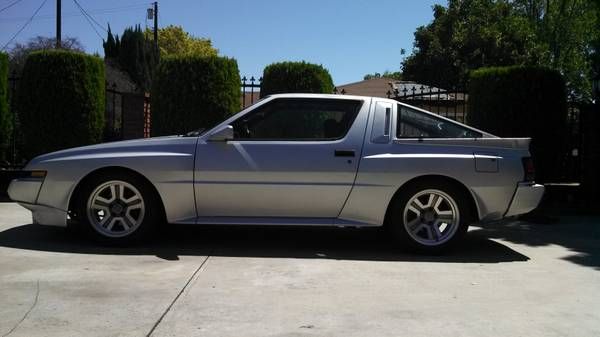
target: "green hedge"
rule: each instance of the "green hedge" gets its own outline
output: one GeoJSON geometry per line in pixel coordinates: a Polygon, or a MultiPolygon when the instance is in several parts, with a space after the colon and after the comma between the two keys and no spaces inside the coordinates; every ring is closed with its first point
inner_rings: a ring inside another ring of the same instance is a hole
{"type": "Polygon", "coordinates": [[[159,135],[182,134],[200,128],[209,128],[217,124],[240,109],[240,76],[236,60],[222,57],[176,56],[163,58],[159,64],[154,77],[151,96],[152,102],[152,122],[151,129],[153,135],[159,135]]]}
{"type": "Polygon", "coordinates": [[[567,112],[566,91],[564,79],[557,71],[545,68],[537,67],[514,66],[507,67],[481,68],[471,73],[469,85],[469,112],[467,118],[469,124],[502,137],[532,137],[531,149],[536,167],[537,180],[541,182],[548,182],[560,179],[559,172],[561,160],[566,152],[567,128],[567,112]]]}
{"type": "Polygon", "coordinates": [[[19,114],[21,128],[24,138],[24,155],[30,158],[36,155],[61,149],[100,142],[104,126],[105,102],[105,80],[103,60],[97,57],[75,52],[63,51],[41,51],[32,53],[27,58],[17,92],[17,110],[19,114]]]}
{"type": "Polygon", "coordinates": [[[288,62],[274,63],[266,67],[263,72],[263,79],[261,85],[260,96],[264,97],[268,95],[280,93],[332,93],[334,88],[332,79],[327,69],[320,65],[308,63],[304,62],[288,62]]]}
{"type": "Polygon", "coordinates": [[[0,53],[0,161],[3,161],[7,159],[11,132],[12,128],[12,119],[8,104],[8,57],[5,53],[0,53]]]}

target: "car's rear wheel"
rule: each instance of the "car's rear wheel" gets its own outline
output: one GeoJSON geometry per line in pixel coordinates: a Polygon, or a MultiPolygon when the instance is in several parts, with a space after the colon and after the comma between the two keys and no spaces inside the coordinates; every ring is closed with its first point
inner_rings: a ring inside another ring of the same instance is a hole
{"type": "Polygon", "coordinates": [[[77,212],[80,227],[95,239],[107,244],[117,244],[130,243],[147,237],[155,228],[161,216],[158,200],[152,188],[142,179],[135,175],[125,172],[115,172],[92,178],[86,182],[79,194],[77,212]]]}
{"type": "Polygon", "coordinates": [[[393,202],[388,225],[393,235],[402,245],[417,251],[429,253],[437,253],[456,245],[464,235],[468,228],[471,214],[469,200],[465,193],[452,184],[441,182],[433,183],[421,182],[410,186],[404,190],[400,196],[393,202]]]}

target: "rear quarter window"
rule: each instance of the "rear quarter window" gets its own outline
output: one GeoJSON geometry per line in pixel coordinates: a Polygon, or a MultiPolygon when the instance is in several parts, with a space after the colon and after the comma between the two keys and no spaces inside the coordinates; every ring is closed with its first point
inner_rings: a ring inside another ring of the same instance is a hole
{"type": "Polygon", "coordinates": [[[397,109],[396,138],[477,138],[482,137],[482,134],[463,126],[460,124],[430,115],[414,109],[408,108],[402,105],[398,105],[397,109]]]}

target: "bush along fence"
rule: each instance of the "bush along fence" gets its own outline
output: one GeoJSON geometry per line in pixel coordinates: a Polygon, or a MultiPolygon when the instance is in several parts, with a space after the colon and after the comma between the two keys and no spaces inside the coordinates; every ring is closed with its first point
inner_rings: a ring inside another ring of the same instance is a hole
{"type": "Polygon", "coordinates": [[[15,98],[21,126],[20,130],[24,140],[22,149],[26,157],[30,158],[37,155],[70,147],[101,142],[104,125],[105,97],[104,63],[100,58],[84,54],[64,51],[44,51],[31,53],[27,58],[19,85],[19,89],[15,98]]]}
{"type": "Polygon", "coordinates": [[[545,68],[515,66],[517,67],[505,67],[483,68],[472,72],[469,83],[470,100],[469,98],[470,112],[467,119],[469,124],[502,137],[532,137],[531,150],[536,167],[536,176],[539,181],[544,183],[560,181],[566,177],[562,176],[565,168],[556,164],[565,162],[564,154],[568,152],[568,140],[566,136],[568,132],[568,117],[566,85],[561,75],[557,71],[545,68]],[[529,85],[517,85],[520,83],[529,83],[529,85]]]}
{"type": "MultiPolygon", "coordinates": [[[[119,91],[114,83],[105,82],[105,94],[104,125],[100,141],[116,141],[130,139],[150,137],[150,118],[151,114],[150,97],[148,93],[140,93],[119,91]]],[[[13,127],[10,133],[4,160],[0,161],[0,168],[18,168],[23,166],[30,157],[23,151],[23,145],[24,141],[18,108],[15,98],[19,89],[20,78],[13,75],[8,78],[8,104],[13,127]]]]}
{"type": "Polygon", "coordinates": [[[0,53],[0,161],[6,162],[10,145],[10,137],[12,130],[12,125],[13,123],[11,114],[8,103],[8,57],[5,53],[0,53]]]}
{"type": "Polygon", "coordinates": [[[152,91],[152,135],[184,134],[199,128],[209,128],[240,110],[240,79],[237,61],[226,57],[208,57],[184,56],[182,57],[167,57],[162,59],[154,75],[152,91]]]}

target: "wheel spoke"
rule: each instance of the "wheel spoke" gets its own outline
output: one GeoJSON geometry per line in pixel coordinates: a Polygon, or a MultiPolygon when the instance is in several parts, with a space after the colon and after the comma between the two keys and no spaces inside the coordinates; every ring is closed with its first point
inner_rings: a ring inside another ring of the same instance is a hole
{"type": "Polygon", "coordinates": [[[419,217],[421,214],[421,209],[420,209],[413,205],[411,205],[407,208],[419,217]]]}
{"type": "Polygon", "coordinates": [[[142,199],[136,194],[130,198],[123,201],[125,202],[127,206],[131,206],[138,205],[142,203],[142,199]]]}
{"type": "Polygon", "coordinates": [[[124,185],[120,184],[116,184],[115,191],[115,199],[123,201],[124,191],[124,185]]]}
{"type": "Polygon", "coordinates": [[[130,226],[135,226],[133,225],[137,224],[137,220],[133,218],[129,212],[128,211],[125,215],[124,220],[126,220],[130,226]]]}
{"type": "Polygon", "coordinates": [[[437,215],[438,213],[439,215],[439,207],[443,201],[444,200],[443,198],[438,196],[436,202],[435,200],[435,205],[434,203],[433,208],[437,215]]]}
{"type": "Polygon", "coordinates": [[[426,225],[422,223],[418,223],[412,231],[412,232],[414,235],[418,235],[419,232],[424,228],[426,228],[426,225]]]}
{"type": "Polygon", "coordinates": [[[440,241],[439,240],[442,235],[438,226],[438,221],[436,221],[432,224],[431,228],[433,236],[436,241],[440,241]]]}
{"type": "Polygon", "coordinates": [[[437,217],[438,219],[451,220],[454,218],[454,213],[450,210],[446,211],[435,212],[437,213],[437,217]]]}
{"type": "Polygon", "coordinates": [[[93,205],[96,206],[95,209],[101,209],[108,210],[109,204],[106,199],[99,197],[97,197],[94,201],[93,205]]]}
{"type": "Polygon", "coordinates": [[[431,240],[435,239],[434,238],[431,227],[427,226],[423,226],[423,227],[425,230],[427,237],[427,239],[431,240]]]}
{"type": "Polygon", "coordinates": [[[117,199],[116,197],[117,193],[116,190],[115,185],[110,185],[109,188],[111,194],[111,198],[110,200],[111,202],[117,199]]]}
{"type": "Polygon", "coordinates": [[[432,193],[430,195],[429,193],[428,201],[425,207],[429,208],[432,207],[438,198],[438,196],[432,193]]]}
{"type": "Polygon", "coordinates": [[[425,205],[417,198],[415,198],[411,204],[411,206],[413,206],[417,209],[421,211],[427,207],[427,205],[425,205]]]}
{"type": "Polygon", "coordinates": [[[421,219],[418,217],[407,223],[408,228],[412,231],[414,232],[422,223],[421,224],[421,219]]]}
{"type": "Polygon", "coordinates": [[[129,221],[131,220],[127,214],[126,215],[126,216],[121,218],[121,222],[126,231],[127,230],[135,225],[135,221],[129,221]]]}
{"type": "Polygon", "coordinates": [[[117,219],[111,215],[107,215],[106,217],[106,221],[104,221],[104,218],[101,224],[103,228],[104,226],[107,230],[111,231],[117,219]]]}

